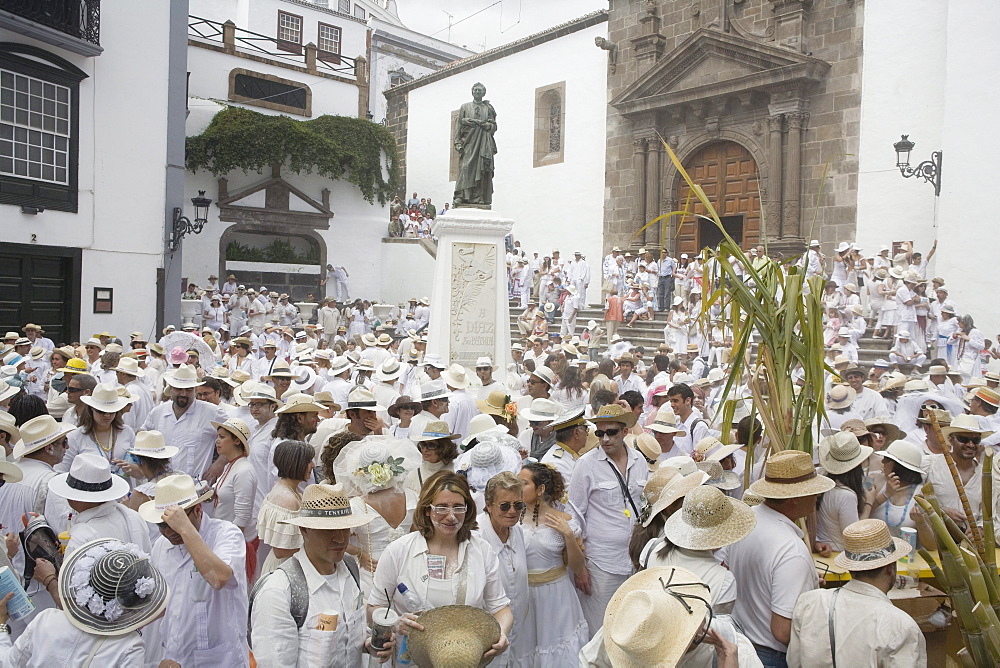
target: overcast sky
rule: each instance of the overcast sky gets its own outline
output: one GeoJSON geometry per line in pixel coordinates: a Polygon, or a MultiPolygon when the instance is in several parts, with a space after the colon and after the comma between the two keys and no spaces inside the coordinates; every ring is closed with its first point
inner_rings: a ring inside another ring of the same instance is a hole
{"type": "Polygon", "coordinates": [[[513,41],[599,9],[608,8],[608,0],[398,0],[399,17],[407,27],[442,40],[446,40],[474,51],[480,51],[513,41]],[[449,41],[449,17],[451,13],[452,28],[449,41]]]}

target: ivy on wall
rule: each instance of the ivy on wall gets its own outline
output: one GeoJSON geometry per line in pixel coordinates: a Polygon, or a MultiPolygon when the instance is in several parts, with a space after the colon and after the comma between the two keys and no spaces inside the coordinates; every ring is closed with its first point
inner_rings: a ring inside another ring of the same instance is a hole
{"type": "Polygon", "coordinates": [[[266,166],[285,163],[293,172],[301,174],[314,170],[320,175],[339,180],[346,179],[360,189],[366,201],[373,204],[376,197],[383,206],[394,196],[401,186],[395,140],[387,129],[380,125],[364,119],[326,115],[307,121],[296,120],[284,115],[268,115],[238,107],[229,107],[216,114],[202,135],[188,137],[186,141],[186,167],[193,171],[204,169],[217,176],[239,169],[246,173],[261,173],[266,166]],[[383,153],[388,165],[388,180],[383,177],[383,153]]]}

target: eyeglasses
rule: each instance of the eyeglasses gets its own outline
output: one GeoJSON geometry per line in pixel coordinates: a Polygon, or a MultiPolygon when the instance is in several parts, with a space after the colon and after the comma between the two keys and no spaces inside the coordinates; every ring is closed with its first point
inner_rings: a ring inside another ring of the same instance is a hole
{"type": "Polygon", "coordinates": [[[542,383],[544,381],[529,378],[526,383],[530,385],[542,383]]]}
{"type": "Polygon", "coordinates": [[[269,405],[271,402],[262,401],[258,402],[249,402],[248,407],[252,409],[257,408],[263,408],[269,405]]]}
{"type": "Polygon", "coordinates": [[[526,507],[526,503],[522,501],[517,502],[504,502],[497,505],[500,511],[505,513],[510,511],[512,507],[519,512],[524,511],[526,507]]]}
{"type": "Polygon", "coordinates": [[[703,630],[697,638],[691,642],[692,646],[696,646],[702,643],[710,628],[714,615],[712,607],[705,598],[694,594],[679,592],[673,590],[674,587],[681,587],[700,586],[710,591],[709,586],[701,582],[683,583],[671,583],[676,570],[671,568],[671,572],[666,582],[660,576],[658,579],[665,592],[676,598],[684,608],[688,614],[694,614],[694,610],[688,603],[686,599],[698,601],[706,606],[708,617],[703,630]]]}
{"type": "Polygon", "coordinates": [[[463,505],[461,506],[429,506],[433,514],[443,517],[453,513],[456,517],[465,515],[467,511],[467,507],[463,505]]]}
{"type": "Polygon", "coordinates": [[[615,436],[623,430],[620,428],[614,428],[612,429],[600,430],[596,430],[594,433],[597,438],[603,438],[605,435],[611,437],[615,436]]]}
{"type": "Polygon", "coordinates": [[[967,443],[972,443],[976,445],[980,444],[981,440],[981,436],[970,436],[959,434],[954,434],[955,439],[960,443],[964,444],[967,443]]]}
{"type": "Polygon", "coordinates": [[[85,391],[84,388],[76,387],[67,387],[66,390],[67,393],[76,393],[85,391]]]}

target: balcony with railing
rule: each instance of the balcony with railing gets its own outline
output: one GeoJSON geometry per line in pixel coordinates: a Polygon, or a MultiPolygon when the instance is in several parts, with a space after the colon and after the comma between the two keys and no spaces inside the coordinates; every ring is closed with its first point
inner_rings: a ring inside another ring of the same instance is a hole
{"type": "Polygon", "coordinates": [[[0,26],[24,35],[85,56],[98,56],[103,50],[100,44],[100,0],[0,0],[0,26]]]}

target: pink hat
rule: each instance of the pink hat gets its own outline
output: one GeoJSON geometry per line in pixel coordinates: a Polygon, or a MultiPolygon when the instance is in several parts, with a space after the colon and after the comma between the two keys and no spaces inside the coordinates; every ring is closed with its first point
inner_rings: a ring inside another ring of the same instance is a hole
{"type": "Polygon", "coordinates": [[[181,364],[186,362],[188,358],[188,354],[183,347],[177,346],[170,351],[169,360],[171,364],[181,364]]]}

